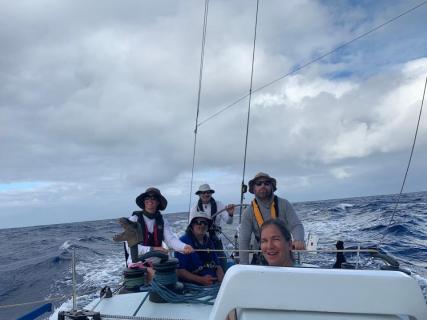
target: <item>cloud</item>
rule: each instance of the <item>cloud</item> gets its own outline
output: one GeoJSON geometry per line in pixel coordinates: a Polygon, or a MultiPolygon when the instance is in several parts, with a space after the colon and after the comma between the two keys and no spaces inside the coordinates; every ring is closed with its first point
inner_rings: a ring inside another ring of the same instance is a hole
{"type": "MultiPolygon", "coordinates": [[[[26,223],[69,221],[69,217],[87,219],[117,216],[122,209],[131,210],[135,196],[150,185],[159,186],[170,198],[170,210],[184,210],[188,208],[203,16],[203,2],[197,1],[123,2],[107,1],[82,5],[79,1],[1,3],[2,16],[0,66],[0,142],[2,146],[0,184],[37,183],[33,189],[0,190],[0,216],[31,215],[26,223]]],[[[425,8],[420,10],[330,56],[255,93],[252,98],[248,143],[246,179],[261,169],[277,176],[286,193],[297,199],[323,198],[359,194],[364,191],[363,180],[369,172],[385,179],[407,152],[413,136],[427,65],[423,28],[425,8]],[[391,158],[388,168],[377,168],[372,162],[391,158]]],[[[260,8],[254,71],[254,90],[403,11],[411,5],[406,2],[365,4],[342,2],[332,5],[319,1],[271,1],[262,3],[260,8]]],[[[245,2],[218,1],[210,4],[199,122],[246,94],[249,90],[255,7],[245,2]]],[[[208,182],[216,186],[220,199],[239,201],[248,101],[245,99],[198,127],[194,185],[208,182]]],[[[424,155],[426,124],[422,121],[417,146],[421,159],[424,155]]],[[[378,180],[378,193],[392,190],[378,180]]],[[[424,188],[418,180],[416,188],[424,188]]]]}

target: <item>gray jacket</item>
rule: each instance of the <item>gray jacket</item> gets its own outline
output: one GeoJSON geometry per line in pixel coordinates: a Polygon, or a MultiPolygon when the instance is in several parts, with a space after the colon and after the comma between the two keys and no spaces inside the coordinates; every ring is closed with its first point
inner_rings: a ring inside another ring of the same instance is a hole
{"type": "MultiPolygon", "coordinates": [[[[260,245],[257,239],[260,239],[260,230],[254,214],[252,206],[250,206],[242,213],[242,219],[239,231],[239,250],[249,250],[252,232],[255,236],[255,241],[253,249],[259,249],[260,245]]],[[[304,228],[300,220],[294,210],[290,202],[286,199],[277,197],[278,199],[278,218],[284,221],[294,240],[304,240],[304,228]]],[[[257,200],[260,210],[264,220],[265,221],[271,218],[270,211],[270,207],[273,201],[273,196],[268,203],[263,202],[258,199],[257,200]]],[[[240,253],[240,264],[249,264],[249,253],[244,251],[240,253]]]]}

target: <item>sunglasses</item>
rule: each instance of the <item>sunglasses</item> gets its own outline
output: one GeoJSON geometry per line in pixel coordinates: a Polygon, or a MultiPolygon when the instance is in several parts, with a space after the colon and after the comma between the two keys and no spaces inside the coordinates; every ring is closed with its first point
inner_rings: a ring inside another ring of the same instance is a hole
{"type": "Polygon", "coordinates": [[[200,192],[200,194],[205,195],[210,195],[213,193],[210,191],[203,191],[205,192],[200,192]]]}
{"type": "Polygon", "coordinates": [[[272,182],[271,184],[271,181],[265,180],[261,181],[256,181],[255,184],[256,186],[260,186],[262,185],[267,186],[271,186],[272,182]]]}
{"type": "Polygon", "coordinates": [[[203,225],[207,226],[208,225],[208,221],[204,220],[196,220],[195,219],[194,224],[199,225],[203,225]]]}
{"type": "Polygon", "coordinates": [[[147,200],[157,200],[158,202],[158,200],[157,196],[153,195],[149,195],[145,197],[144,200],[144,201],[147,200]]]}

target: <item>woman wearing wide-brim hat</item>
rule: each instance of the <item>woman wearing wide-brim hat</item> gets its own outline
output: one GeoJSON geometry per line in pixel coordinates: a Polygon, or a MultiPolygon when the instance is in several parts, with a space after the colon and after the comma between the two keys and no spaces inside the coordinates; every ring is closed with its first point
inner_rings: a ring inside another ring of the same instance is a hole
{"type": "Polygon", "coordinates": [[[171,249],[187,254],[192,252],[193,248],[179,240],[175,233],[174,234],[167,220],[159,213],[167,208],[167,201],[158,188],[150,187],[136,198],[136,203],[142,210],[138,211],[134,211],[129,221],[137,223],[137,232],[138,244],[130,247],[126,241],[127,261],[129,267],[132,263],[136,263],[136,257],[153,250],[166,251],[162,246],[163,242],[171,249]]]}

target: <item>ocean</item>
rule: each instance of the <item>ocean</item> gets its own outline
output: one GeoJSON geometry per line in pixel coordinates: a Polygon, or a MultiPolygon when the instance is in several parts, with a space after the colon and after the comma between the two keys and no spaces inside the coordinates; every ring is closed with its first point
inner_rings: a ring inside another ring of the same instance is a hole
{"type": "MultiPolygon", "coordinates": [[[[125,263],[123,245],[112,241],[113,235],[122,231],[117,220],[106,220],[6,229],[0,229],[0,319],[15,319],[42,304],[18,306],[9,306],[30,302],[51,299],[55,300],[56,312],[44,319],[56,319],[58,310],[71,308],[72,279],[71,270],[72,254],[75,250],[76,259],[78,306],[82,307],[98,295],[101,288],[107,285],[114,289],[120,284],[125,263]]],[[[427,302],[427,192],[416,192],[402,195],[392,226],[388,226],[398,195],[386,195],[294,203],[294,206],[305,227],[306,233],[315,234],[319,239],[318,249],[334,249],[337,240],[343,240],[346,246],[378,244],[381,240],[381,248],[399,261],[402,267],[410,269],[413,277],[418,281],[427,302]]],[[[331,267],[336,259],[334,254],[307,254],[299,256],[303,262],[314,263],[326,267],[331,267]]],[[[184,212],[164,215],[178,235],[182,234],[186,226],[187,216],[184,212]]],[[[224,232],[232,241],[239,221],[238,210],[233,225],[226,226],[224,232]]],[[[361,256],[361,264],[370,267],[377,263],[368,257],[361,256]]],[[[355,255],[347,256],[347,260],[355,259],[355,255]]],[[[227,242],[226,247],[232,248],[232,244],[227,242]]]]}

